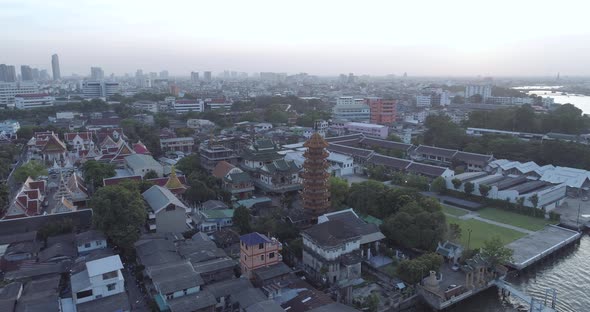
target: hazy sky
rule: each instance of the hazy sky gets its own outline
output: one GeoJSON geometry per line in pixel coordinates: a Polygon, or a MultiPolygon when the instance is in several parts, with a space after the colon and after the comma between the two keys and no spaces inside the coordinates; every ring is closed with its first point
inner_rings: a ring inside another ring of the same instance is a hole
{"type": "Polygon", "coordinates": [[[160,1],[141,0],[0,0],[0,63],[19,65],[24,64],[49,69],[51,53],[59,53],[62,75],[77,73],[87,75],[91,66],[101,66],[107,74],[133,73],[140,67],[146,72],[168,69],[171,74],[188,75],[191,70],[220,72],[225,69],[249,72],[270,71],[327,75],[352,72],[362,74],[454,75],[555,75],[558,71],[563,75],[590,75],[590,0],[533,0],[429,0],[350,1],[312,0],[236,0],[174,0],[160,1]]]}

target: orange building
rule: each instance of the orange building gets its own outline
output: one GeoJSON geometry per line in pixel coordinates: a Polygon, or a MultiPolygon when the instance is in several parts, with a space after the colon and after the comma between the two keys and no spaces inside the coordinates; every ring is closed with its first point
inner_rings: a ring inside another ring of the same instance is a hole
{"type": "Polygon", "coordinates": [[[240,266],[243,274],[249,278],[252,278],[252,271],[261,268],[277,264],[282,262],[282,256],[279,254],[282,249],[282,245],[276,238],[269,238],[265,235],[255,232],[240,236],[240,266]]]}
{"type": "Polygon", "coordinates": [[[370,107],[370,123],[377,124],[386,125],[390,125],[396,121],[397,104],[396,100],[389,99],[385,99],[374,97],[364,99],[366,104],[370,107]]]}

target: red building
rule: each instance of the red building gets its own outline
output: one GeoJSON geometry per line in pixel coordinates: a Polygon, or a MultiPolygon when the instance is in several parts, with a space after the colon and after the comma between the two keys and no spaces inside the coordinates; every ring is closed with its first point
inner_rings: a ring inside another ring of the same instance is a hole
{"type": "Polygon", "coordinates": [[[390,99],[385,99],[374,97],[364,99],[366,104],[370,106],[370,122],[374,124],[391,125],[396,119],[396,111],[397,101],[390,99]]]}

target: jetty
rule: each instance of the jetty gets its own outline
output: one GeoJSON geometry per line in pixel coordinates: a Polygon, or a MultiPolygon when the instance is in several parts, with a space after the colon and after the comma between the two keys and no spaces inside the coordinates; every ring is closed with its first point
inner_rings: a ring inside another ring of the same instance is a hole
{"type": "Polygon", "coordinates": [[[580,239],[582,233],[554,225],[547,225],[544,229],[528,235],[508,244],[506,247],[513,250],[513,259],[508,265],[517,270],[521,270],[539,261],[566,246],[580,239]]]}

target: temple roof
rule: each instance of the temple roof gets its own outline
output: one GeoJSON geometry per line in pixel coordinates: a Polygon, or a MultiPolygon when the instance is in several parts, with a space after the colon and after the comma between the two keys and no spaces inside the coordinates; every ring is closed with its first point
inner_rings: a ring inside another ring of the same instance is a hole
{"type": "Polygon", "coordinates": [[[328,147],[328,142],[317,132],[315,132],[303,145],[304,147],[313,148],[324,148],[328,147]]]}

